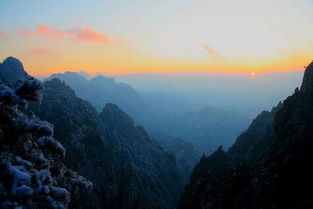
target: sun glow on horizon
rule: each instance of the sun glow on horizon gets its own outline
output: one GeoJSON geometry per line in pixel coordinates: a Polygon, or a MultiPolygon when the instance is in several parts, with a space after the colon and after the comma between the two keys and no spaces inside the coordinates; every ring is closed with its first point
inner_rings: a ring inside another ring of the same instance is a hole
{"type": "Polygon", "coordinates": [[[275,0],[240,0],[236,1],[224,0],[185,0],[181,1],[149,0],[145,1],[135,0],[130,3],[126,3],[119,0],[106,2],[95,0],[89,4],[81,0],[76,1],[68,0],[61,9],[58,1],[48,2],[44,4],[33,0],[24,3],[17,0],[13,0],[9,2],[0,1],[0,5],[3,11],[0,15],[0,19],[11,19],[11,21],[0,23],[0,60],[10,55],[21,59],[29,73],[38,76],[46,76],[54,72],[75,71],[86,71],[91,74],[98,72],[110,75],[137,73],[170,73],[191,72],[229,74],[246,74],[246,75],[275,72],[301,70],[313,59],[313,29],[310,21],[313,17],[313,2],[308,0],[275,0]],[[79,8],[85,8],[83,17],[79,8]]]}

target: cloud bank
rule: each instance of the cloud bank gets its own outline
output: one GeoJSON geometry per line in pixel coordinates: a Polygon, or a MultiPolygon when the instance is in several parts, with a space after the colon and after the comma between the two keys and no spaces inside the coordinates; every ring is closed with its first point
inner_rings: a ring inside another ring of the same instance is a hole
{"type": "Polygon", "coordinates": [[[105,35],[99,32],[97,32],[89,28],[86,28],[76,27],[72,29],[64,30],[56,28],[51,26],[45,25],[38,25],[35,30],[24,29],[18,30],[18,34],[23,37],[47,37],[59,40],[71,40],[77,42],[85,42],[102,43],[102,44],[111,42],[111,40],[105,35]]]}

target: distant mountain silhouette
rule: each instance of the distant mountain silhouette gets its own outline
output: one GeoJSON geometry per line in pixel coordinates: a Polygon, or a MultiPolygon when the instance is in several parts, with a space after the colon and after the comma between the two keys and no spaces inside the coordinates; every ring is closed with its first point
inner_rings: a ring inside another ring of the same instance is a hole
{"type": "Polygon", "coordinates": [[[54,74],[45,80],[55,78],[59,78],[64,81],[74,89],[77,95],[89,101],[100,111],[103,106],[108,103],[113,103],[118,105],[119,107],[133,118],[136,124],[141,124],[146,128],[148,132],[159,132],[174,138],[181,138],[191,143],[195,146],[196,152],[200,153],[205,152],[210,152],[220,145],[227,147],[231,145],[233,141],[248,125],[248,119],[235,112],[228,111],[205,106],[201,103],[198,103],[187,97],[181,95],[164,93],[146,93],[138,92],[129,85],[122,83],[116,83],[114,79],[100,75],[97,76],[88,81],[77,73],[73,72],[66,72],[62,74],[54,74]]]}
{"type": "Polygon", "coordinates": [[[163,148],[166,152],[172,153],[175,155],[178,168],[184,184],[187,184],[189,180],[190,175],[194,166],[198,160],[199,158],[199,154],[196,150],[191,142],[187,142],[182,139],[170,137],[170,136],[153,132],[155,133],[150,133],[151,136],[157,141],[158,141],[163,148]]]}
{"type": "Polygon", "coordinates": [[[118,105],[121,109],[133,117],[142,117],[144,110],[144,105],[142,101],[136,91],[130,86],[126,84],[122,83],[116,83],[114,79],[100,75],[88,80],[81,75],[87,73],[81,72],[77,73],[73,72],[66,72],[61,74],[54,74],[44,80],[50,80],[54,78],[58,78],[64,81],[74,89],[78,96],[91,102],[96,108],[100,112],[105,104],[109,103],[113,103],[118,105]]]}
{"type": "Polygon", "coordinates": [[[288,71],[286,72],[278,72],[257,74],[253,78],[248,75],[240,74],[226,74],[194,73],[153,74],[147,73],[138,74],[118,75],[114,76],[116,81],[126,83],[134,87],[137,91],[152,92],[167,92],[176,95],[181,95],[188,98],[192,101],[223,109],[235,111],[240,113],[251,120],[256,117],[259,113],[265,109],[269,109],[285,98],[293,91],[295,87],[300,86],[303,74],[303,71],[288,71]]]}
{"type": "Polygon", "coordinates": [[[78,74],[88,80],[92,79],[94,77],[88,74],[89,73],[82,71],[80,71],[76,73],[78,73],[78,74]]]}
{"type": "Polygon", "coordinates": [[[186,188],[179,205],[178,209],[198,209],[202,208],[215,209],[261,209],[265,208],[286,209],[306,209],[313,208],[312,192],[313,182],[312,178],[313,174],[313,168],[312,164],[313,160],[313,122],[313,62],[306,69],[300,89],[296,88],[295,92],[270,112],[262,112],[253,122],[247,131],[243,132],[238,138],[235,144],[230,148],[228,152],[223,151],[221,147],[210,156],[203,156],[198,164],[194,168],[189,184],[186,188]]]}
{"type": "Polygon", "coordinates": [[[155,123],[150,126],[162,133],[171,136],[178,138],[182,138],[189,142],[193,144],[198,151],[203,152],[207,152],[212,151],[221,145],[225,147],[229,147],[233,142],[234,138],[236,138],[248,125],[249,120],[236,112],[228,111],[210,107],[205,107],[195,111],[165,116],[161,120],[151,121],[155,123]]]}

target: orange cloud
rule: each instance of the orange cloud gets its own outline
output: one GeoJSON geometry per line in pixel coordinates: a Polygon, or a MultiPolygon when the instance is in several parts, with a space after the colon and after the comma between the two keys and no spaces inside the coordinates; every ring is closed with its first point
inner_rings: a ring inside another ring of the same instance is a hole
{"type": "Polygon", "coordinates": [[[27,29],[23,29],[18,31],[18,34],[23,37],[42,36],[53,38],[59,40],[70,40],[80,42],[87,42],[104,43],[108,43],[112,41],[108,38],[108,37],[101,33],[95,31],[89,28],[85,28],[77,27],[73,29],[65,30],[58,29],[47,25],[40,25],[38,26],[37,26],[36,30],[32,31],[27,29]]]}
{"type": "Polygon", "coordinates": [[[30,31],[26,29],[22,29],[18,31],[18,35],[19,35],[23,37],[27,37],[32,35],[34,34],[30,31]]]}
{"type": "Polygon", "coordinates": [[[53,57],[57,56],[59,53],[56,51],[54,51],[42,48],[36,48],[31,51],[36,55],[48,56],[53,57]]]}
{"type": "Polygon", "coordinates": [[[3,32],[0,32],[0,39],[6,39],[8,37],[7,33],[3,32]]]}
{"type": "Polygon", "coordinates": [[[224,61],[224,59],[218,52],[213,49],[214,48],[208,45],[204,45],[203,47],[209,54],[211,58],[215,61],[224,61]]]}
{"type": "Polygon", "coordinates": [[[61,40],[62,40],[68,37],[70,33],[68,31],[64,30],[60,30],[53,27],[50,27],[46,25],[39,25],[36,30],[36,34],[42,36],[46,36],[54,38],[61,40]]]}
{"type": "Polygon", "coordinates": [[[94,42],[105,43],[110,42],[110,39],[106,36],[102,34],[92,30],[93,29],[85,28],[77,28],[70,31],[70,32],[73,37],[74,40],[84,42],[94,42]]]}

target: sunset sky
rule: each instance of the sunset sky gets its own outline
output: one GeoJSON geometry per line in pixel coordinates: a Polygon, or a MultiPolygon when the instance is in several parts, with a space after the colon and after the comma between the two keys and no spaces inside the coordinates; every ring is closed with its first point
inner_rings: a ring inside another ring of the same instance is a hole
{"type": "Polygon", "coordinates": [[[174,0],[39,0],[0,0],[0,62],[8,56],[13,56],[20,59],[29,73],[36,76],[46,76],[54,72],[75,71],[85,70],[91,74],[98,72],[106,74],[195,72],[216,73],[240,73],[247,74],[279,71],[302,70],[313,58],[313,0],[174,0]]]}

